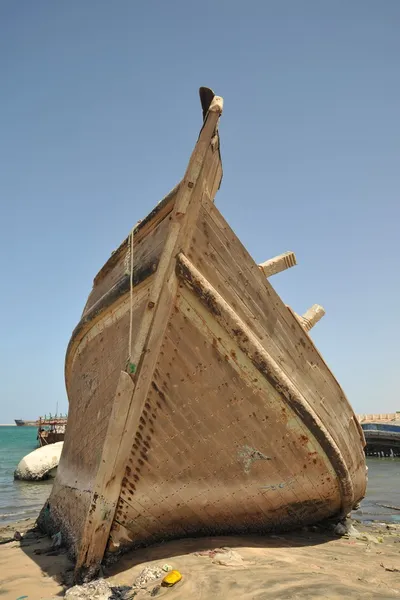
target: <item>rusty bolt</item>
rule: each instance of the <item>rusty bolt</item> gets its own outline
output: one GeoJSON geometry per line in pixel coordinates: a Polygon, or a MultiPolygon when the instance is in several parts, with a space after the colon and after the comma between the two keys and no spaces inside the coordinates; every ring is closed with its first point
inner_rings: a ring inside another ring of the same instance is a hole
{"type": "Polygon", "coordinates": [[[188,182],[188,186],[189,188],[193,188],[194,184],[193,182],[188,182]]]}
{"type": "Polygon", "coordinates": [[[148,304],[148,308],[150,309],[154,308],[155,304],[153,301],[150,301],[148,304]]]}

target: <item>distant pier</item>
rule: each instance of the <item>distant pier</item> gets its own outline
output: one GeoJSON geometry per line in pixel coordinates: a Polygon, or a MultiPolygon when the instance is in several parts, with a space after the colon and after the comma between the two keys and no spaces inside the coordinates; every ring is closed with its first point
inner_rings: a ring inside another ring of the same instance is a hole
{"type": "Polygon", "coordinates": [[[390,457],[400,457],[400,412],[395,413],[389,413],[373,414],[357,415],[358,420],[363,430],[366,441],[365,453],[367,456],[390,457]]]}

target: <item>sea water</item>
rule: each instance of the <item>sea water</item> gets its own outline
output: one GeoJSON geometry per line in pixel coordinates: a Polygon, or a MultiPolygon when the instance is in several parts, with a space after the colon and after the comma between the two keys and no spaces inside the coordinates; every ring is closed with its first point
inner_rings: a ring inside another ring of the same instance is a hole
{"type": "MultiPolygon", "coordinates": [[[[37,429],[33,427],[0,426],[0,525],[26,518],[35,518],[49,496],[52,485],[52,480],[32,483],[14,480],[13,473],[19,462],[23,457],[38,447],[37,440],[37,429]]],[[[400,522],[400,512],[382,505],[400,507],[400,458],[368,458],[367,463],[369,467],[367,497],[361,502],[361,508],[352,514],[356,518],[365,521],[376,520],[388,522],[400,522]]]]}
{"type": "Polygon", "coordinates": [[[16,481],[13,476],[15,469],[22,458],[38,447],[37,436],[37,427],[0,426],[0,525],[25,518],[35,518],[49,496],[53,481],[34,482],[16,481]]]}
{"type": "Polygon", "coordinates": [[[363,521],[379,521],[393,523],[400,523],[400,458],[383,458],[367,457],[368,475],[367,493],[365,498],[362,502],[359,510],[353,512],[353,517],[363,521]],[[389,507],[397,507],[399,510],[394,509],[389,507]]]}

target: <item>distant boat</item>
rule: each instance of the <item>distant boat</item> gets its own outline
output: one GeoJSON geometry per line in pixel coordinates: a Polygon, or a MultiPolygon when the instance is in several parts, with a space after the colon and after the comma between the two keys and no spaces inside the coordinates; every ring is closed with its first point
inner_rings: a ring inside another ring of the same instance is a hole
{"type": "Polygon", "coordinates": [[[64,440],[65,432],[67,421],[67,416],[50,416],[40,417],[35,421],[31,421],[19,419],[15,419],[15,424],[18,426],[30,426],[38,428],[37,438],[39,446],[43,446],[55,443],[64,440]]]}
{"type": "Polygon", "coordinates": [[[67,417],[51,417],[42,419],[40,416],[38,423],[38,430],[37,439],[40,447],[62,441],[64,441],[65,432],[67,423],[67,417]]]}

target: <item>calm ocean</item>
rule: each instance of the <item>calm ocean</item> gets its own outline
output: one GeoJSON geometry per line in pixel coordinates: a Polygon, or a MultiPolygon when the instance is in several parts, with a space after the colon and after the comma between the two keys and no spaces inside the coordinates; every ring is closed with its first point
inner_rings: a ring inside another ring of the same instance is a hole
{"type": "Polygon", "coordinates": [[[14,481],[13,476],[14,471],[21,459],[37,447],[37,427],[0,426],[0,525],[5,523],[30,517],[36,517],[48,496],[51,490],[52,482],[48,481],[33,483],[14,481]]]}
{"type": "MultiPolygon", "coordinates": [[[[35,427],[0,426],[0,525],[17,520],[36,516],[50,494],[52,482],[48,481],[33,483],[14,481],[13,474],[16,467],[22,458],[37,447],[36,435],[37,431],[35,427]]],[[[400,512],[380,506],[385,505],[400,506],[400,459],[379,458],[368,458],[369,476],[367,496],[362,502],[360,510],[354,513],[354,517],[362,521],[377,520],[400,523],[400,512]]]]}

